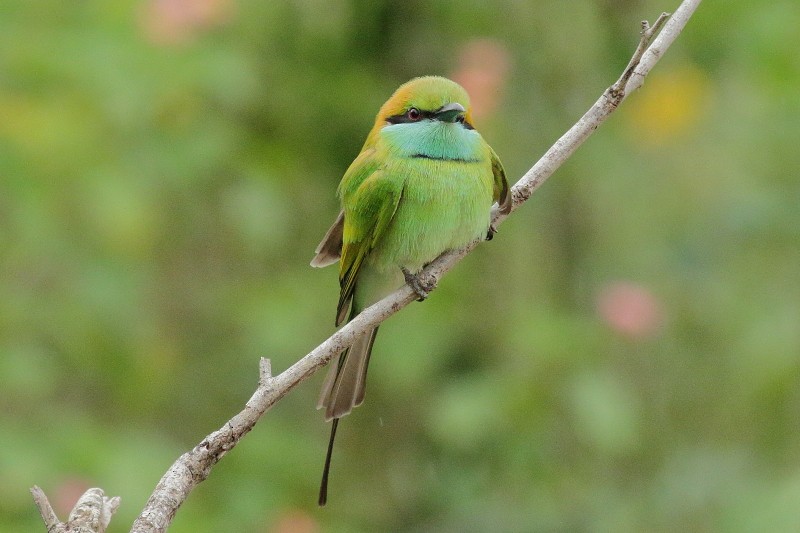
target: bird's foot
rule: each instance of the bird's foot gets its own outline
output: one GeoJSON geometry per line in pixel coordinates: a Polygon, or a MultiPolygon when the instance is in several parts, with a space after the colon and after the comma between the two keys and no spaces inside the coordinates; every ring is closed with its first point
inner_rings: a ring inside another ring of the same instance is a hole
{"type": "Polygon", "coordinates": [[[435,288],[435,284],[429,279],[422,279],[420,276],[413,274],[405,268],[401,267],[406,283],[411,287],[418,297],[417,301],[423,301],[428,297],[430,292],[435,288]]]}
{"type": "Polygon", "coordinates": [[[486,237],[486,241],[491,241],[496,233],[498,233],[498,229],[492,224],[491,223],[488,229],[486,237]]]}

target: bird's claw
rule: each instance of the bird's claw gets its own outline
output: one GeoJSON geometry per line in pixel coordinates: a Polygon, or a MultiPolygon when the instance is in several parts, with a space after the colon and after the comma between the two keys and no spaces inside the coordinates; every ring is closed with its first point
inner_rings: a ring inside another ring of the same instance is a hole
{"type": "Polygon", "coordinates": [[[434,285],[427,280],[423,280],[417,275],[413,274],[405,268],[401,266],[401,271],[402,271],[406,282],[418,296],[417,301],[424,301],[429,295],[430,291],[433,291],[434,285]]]}
{"type": "Polygon", "coordinates": [[[488,229],[486,237],[486,241],[491,241],[496,233],[498,233],[498,231],[494,224],[490,224],[489,228],[488,229]]]}

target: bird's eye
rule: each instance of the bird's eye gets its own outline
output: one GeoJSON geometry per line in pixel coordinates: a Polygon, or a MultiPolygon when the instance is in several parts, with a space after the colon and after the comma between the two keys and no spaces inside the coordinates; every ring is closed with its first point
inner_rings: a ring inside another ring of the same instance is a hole
{"type": "Polygon", "coordinates": [[[456,120],[457,120],[458,123],[463,124],[464,124],[465,120],[465,119],[464,115],[459,115],[456,120]]]}
{"type": "Polygon", "coordinates": [[[413,121],[417,121],[421,119],[422,115],[420,111],[416,108],[413,107],[408,110],[406,114],[409,120],[413,121]]]}

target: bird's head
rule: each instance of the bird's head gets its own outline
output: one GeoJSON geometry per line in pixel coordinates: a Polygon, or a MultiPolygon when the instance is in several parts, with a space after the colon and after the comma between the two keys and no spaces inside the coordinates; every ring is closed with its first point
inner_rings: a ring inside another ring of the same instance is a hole
{"type": "Polygon", "coordinates": [[[376,119],[376,126],[383,126],[389,124],[411,123],[429,120],[463,124],[468,130],[472,128],[469,98],[466,92],[460,85],[446,78],[435,76],[427,76],[413,79],[399,87],[391,97],[381,108],[376,119]]]}
{"type": "Polygon", "coordinates": [[[393,152],[399,155],[428,157],[434,159],[474,159],[481,138],[473,128],[468,94],[460,85],[443,77],[428,76],[413,79],[399,87],[379,111],[373,128],[364,147],[373,146],[379,138],[384,139],[393,152]]]}

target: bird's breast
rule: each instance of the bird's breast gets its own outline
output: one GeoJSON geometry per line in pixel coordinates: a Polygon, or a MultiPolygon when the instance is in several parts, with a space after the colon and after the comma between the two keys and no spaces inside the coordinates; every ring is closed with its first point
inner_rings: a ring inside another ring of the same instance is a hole
{"type": "Polygon", "coordinates": [[[446,160],[427,157],[409,157],[396,160],[384,167],[384,174],[393,179],[403,180],[402,195],[393,219],[384,236],[370,255],[373,263],[381,269],[404,267],[413,272],[419,271],[422,267],[446,250],[459,248],[484,235],[488,229],[490,212],[493,201],[493,176],[490,161],[473,154],[466,160],[446,160]]]}

